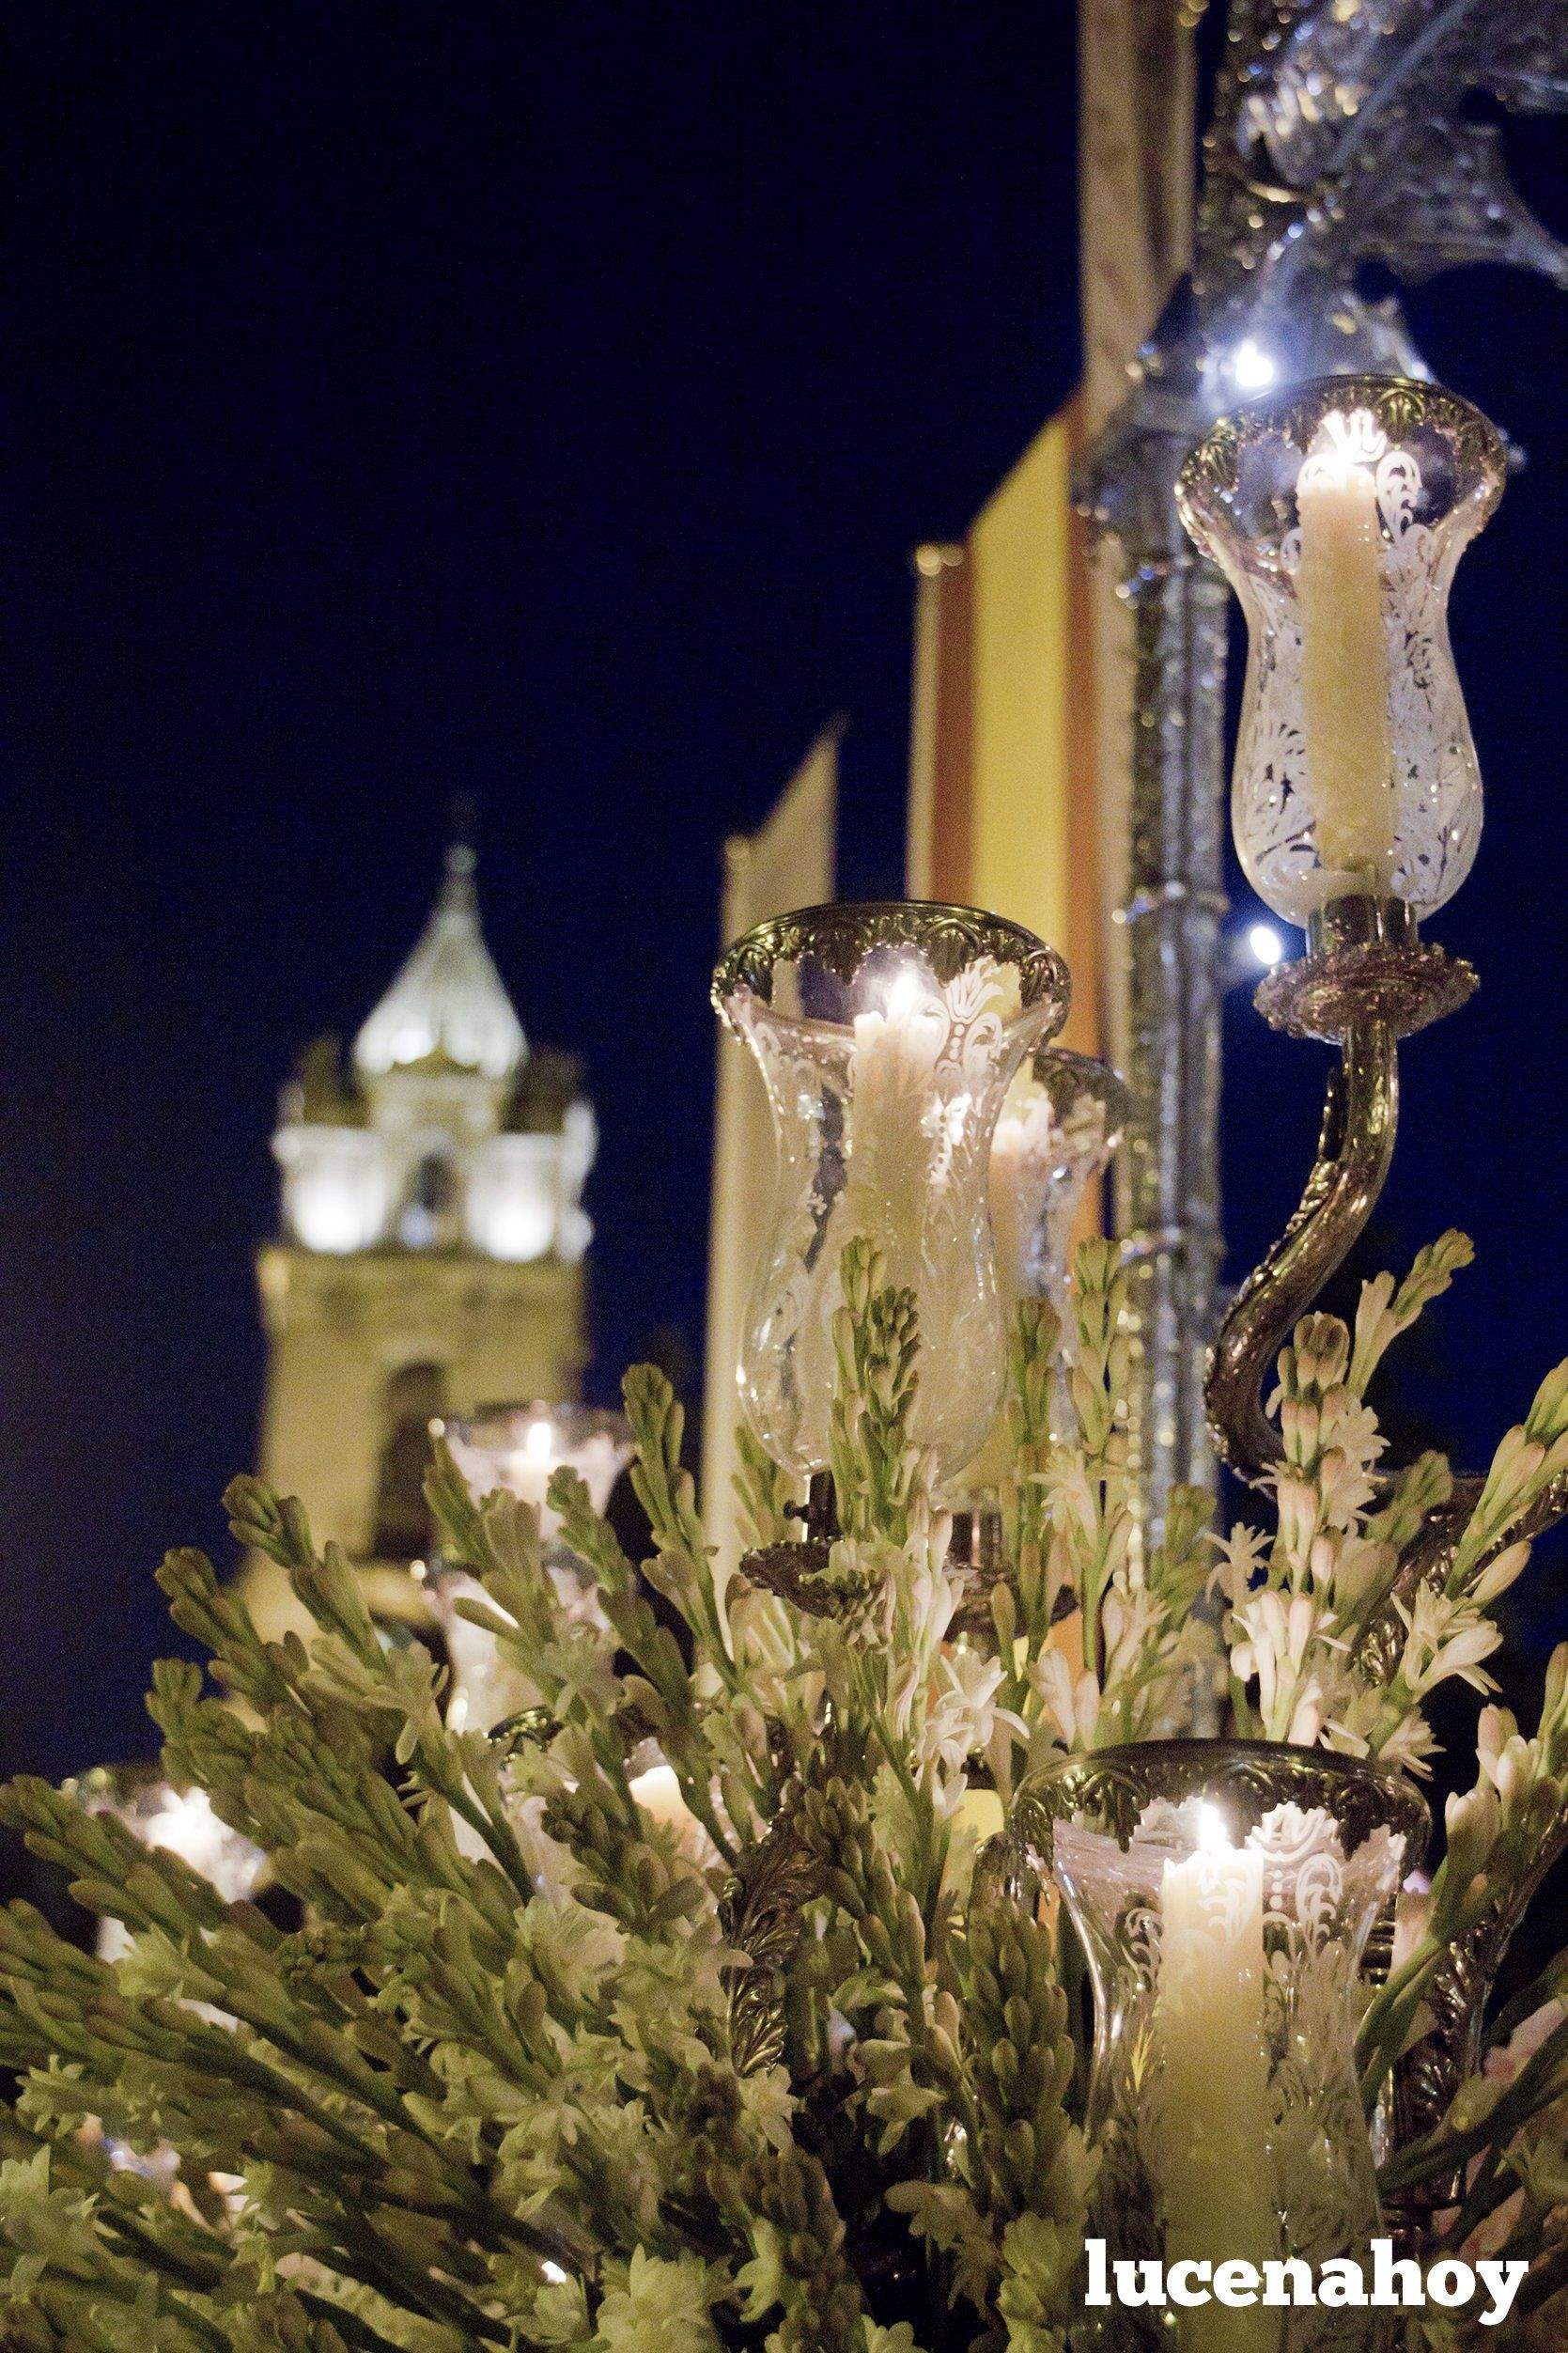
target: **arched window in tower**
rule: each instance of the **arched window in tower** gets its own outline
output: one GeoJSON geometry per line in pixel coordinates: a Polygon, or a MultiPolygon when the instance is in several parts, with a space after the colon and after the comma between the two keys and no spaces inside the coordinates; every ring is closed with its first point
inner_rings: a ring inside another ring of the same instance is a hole
{"type": "Polygon", "coordinates": [[[405,1562],[427,1555],[432,1534],[429,1510],[423,1490],[430,1452],[429,1423],[445,1412],[445,1382],[442,1367],[431,1363],[417,1363],[401,1367],[388,1379],[383,1396],[383,1438],[379,1458],[371,1553],[376,1560],[405,1562]]]}
{"type": "Polygon", "coordinates": [[[408,1249],[427,1249],[456,1239],[456,1222],[459,1190],[457,1174],[448,1153],[431,1149],[419,1160],[411,1176],[399,1218],[398,1239],[408,1249]]]}

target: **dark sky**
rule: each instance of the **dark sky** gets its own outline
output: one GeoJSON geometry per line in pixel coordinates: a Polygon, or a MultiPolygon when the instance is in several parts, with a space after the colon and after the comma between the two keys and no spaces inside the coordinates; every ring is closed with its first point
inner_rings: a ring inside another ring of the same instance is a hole
{"type": "MultiPolygon", "coordinates": [[[[899,884],[912,544],[960,530],[1077,375],[1071,9],[992,7],[287,6],[114,10],[37,0],[8,20],[6,517],[11,670],[0,1118],[0,1626],[8,1760],[49,1770],[150,1747],[139,1695],[163,1633],[150,1570],[165,1542],[222,1543],[221,1486],[252,1457],[260,1363],[249,1254],[274,1214],[268,1141],[277,1084],[307,1035],[358,1023],[427,911],[453,795],[477,795],[487,930],[532,1035],[583,1052],[604,1134],[593,1192],[598,1392],[661,1324],[700,1335],[719,843],[757,820],[821,722],[849,710],[841,880],[854,894],[899,884]]],[[[1568,306],[1546,288],[1475,272],[1421,294],[1413,311],[1433,364],[1527,444],[1533,461],[1461,573],[1455,632],[1491,796],[1482,860],[1438,932],[1484,966],[1477,1005],[1409,1052],[1407,1122],[1386,1223],[1406,1252],[1448,1220],[1467,1222],[1483,1253],[1405,1401],[1473,1458],[1568,1340],[1560,1114],[1565,1014],[1560,662],[1568,455],[1558,436],[1568,306]]],[[[1314,1132],[1320,1052],[1268,1040],[1240,996],[1228,1007],[1230,1222],[1237,1273],[1286,1214],[1314,1132]]],[[[1535,199],[1562,222],[1562,142],[1539,124],[1515,142],[1535,199]]]]}

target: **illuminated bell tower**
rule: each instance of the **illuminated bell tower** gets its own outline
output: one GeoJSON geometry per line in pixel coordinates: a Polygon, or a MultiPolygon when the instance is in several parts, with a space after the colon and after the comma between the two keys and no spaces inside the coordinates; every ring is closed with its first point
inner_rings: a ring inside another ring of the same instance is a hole
{"type": "MultiPolygon", "coordinates": [[[[450,850],[439,901],[412,954],[358,1035],[346,1070],[334,1039],[317,1041],[284,1093],[273,1148],[282,1175],[282,1234],[260,1248],[256,1272],[269,1347],[260,1448],[263,1478],[306,1504],[318,1539],[336,1538],[359,1568],[372,1604],[389,1614],[419,1613],[419,1593],[407,1569],[427,1549],[422,1483],[431,1417],[506,1400],[575,1398],[586,1349],[582,1258],[592,1230],[580,1200],[596,1148],[596,1123],[569,1059],[531,1050],[480,930],[471,849],[450,850]]],[[[291,1605],[264,1564],[247,1570],[247,1599],[271,1621],[291,1605]]]]}

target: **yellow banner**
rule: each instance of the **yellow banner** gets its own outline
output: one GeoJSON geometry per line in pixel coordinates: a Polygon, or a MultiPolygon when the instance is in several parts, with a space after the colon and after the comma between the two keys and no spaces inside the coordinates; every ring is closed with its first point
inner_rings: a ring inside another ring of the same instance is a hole
{"type": "Polygon", "coordinates": [[[919,552],[909,815],[908,885],[912,895],[976,904],[1025,924],[1066,956],[1074,976],[1074,1005],[1065,1038],[1084,1052],[1099,1051],[1100,901],[1094,759],[1094,728],[1088,572],[1081,523],[1072,510],[1070,480],[1076,443],[1076,409],[1070,406],[1047,426],[984,508],[962,546],[929,547],[919,552]]]}
{"type": "MultiPolygon", "coordinates": [[[[734,1440],[737,1415],[737,1367],[743,1310],[768,1216],[774,1156],[770,1116],[762,1082],[746,1048],[725,1034],[720,1043],[716,1104],[704,1396],[703,1508],[709,1536],[726,1556],[737,1527],[731,1479],[737,1464],[734,1440]]],[[[834,895],[838,748],[842,726],[837,722],[817,740],[763,827],[751,836],[734,836],[726,845],[721,945],[726,947],[756,924],[797,908],[829,901],[834,895]]]]}

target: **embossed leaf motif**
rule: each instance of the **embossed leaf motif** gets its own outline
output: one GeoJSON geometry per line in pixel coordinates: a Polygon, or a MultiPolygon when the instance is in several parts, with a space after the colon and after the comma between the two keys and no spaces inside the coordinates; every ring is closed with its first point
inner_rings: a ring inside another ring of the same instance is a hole
{"type": "Polygon", "coordinates": [[[711,993],[716,1011],[732,1021],[731,999],[746,990],[770,1003],[780,971],[810,959],[847,985],[877,949],[917,948],[939,981],[951,983],[983,958],[1008,966],[1016,973],[1022,1004],[1030,1005],[1059,997],[1058,1024],[1065,1012],[1071,984],[1063,958],[1023,927],[983,911],[921,901],[834,905],[798,911],[760,925],[733,945],[715,971],[711,993]]]}
{"type": "Polygon", "coordinates": [[[731,2046],[736,2068],[743,2075],[776,2064],[784,2053],[785,2029],[781,1999],[784,1973],[804,1933],[804,1908],[821,1893],[820,1867],[796,1831],[787,1807],[730,1885],[722,1909],[722,1925],[730,1942],[746,1956],[746,1963],[732,1970],[729,1980],[731,2046]]]}

